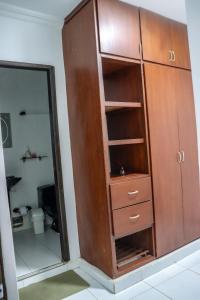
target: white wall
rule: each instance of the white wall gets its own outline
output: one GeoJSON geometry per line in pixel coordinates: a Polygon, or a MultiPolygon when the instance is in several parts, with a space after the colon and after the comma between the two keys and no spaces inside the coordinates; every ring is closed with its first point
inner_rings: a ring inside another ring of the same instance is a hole
{"type": "Polygon", "coordinates": [[[190,51],[192,67],[193,85],[194,89],[195,103],[196,109],[197,127],[198,137],[199,157],[200,155],[200,58],[199,60],[200,52],[200,1],[198,0],[186,0],[186,8],[188,23],[189,42],[190,46],[190,51]]]}
{"type": "MultiPolygon", "coordinates": [[[[60,139],[62,166],[64,189],[65,195],[69,243],[71,259],[75,259],[80,256],[76,218],[75,200],[71,156],[67,113],[66,92],[66,88],[62,50],[61,27],[50,25],[48,24],[53,20],[48,20],[48,18],[43,18],[47,20],[43,23],[41,16],[37,17],[32,12],[30,17],[26,16],[18,11],[17,13],[8,11],[6,7],[5,11],[1,6],[0,15],[0,39],[1,43],[0,50],[0,60],[2,60],[46,64],[55,66],[56,87],[57,97],[58,118],[60,135],[60,139]]],[[[5,238],[2,239],[4,254],[11,253],[10,242],[5,238]]],[[[2,211],[2,207],[5,203],[6,199],[0,193],[0,218],[2,223],[5,218],[5,215],[2,211]]],[[[4,183],[3,172],[0,172],[0,182],[4,183]]],[[[6,235],[6,227],[9,233],[10,227],[4,225],[4,232],[1,233],[6,235]]],[[[0,157],[0,170],[2,167],[2,157],[0,157]]],[[[8,261],[6,261],[6,267],[8,272],[9,268],[8,261]]]]}
{"type": "MultiPolygon", "coordinates": [[[[28,205],[34,208],[38,207],[38,202],[37,187],[42,185],[54,183],[54,175],[52,153],[50,124],[49,113],[48,92],[47,73],[44,71],[38,71],[0,68],[0,113],[10,113],[12,137],[12,148],[4,148],[4,153],[6,172],[6,176],[14,176],[23,178],[10,192],[11,208],[13,210],[14,208],[28,205]],[[24,162],[21,160],[28,148],[38,155],[47,155],[48,157],[42,160],[28,160],[24,162]],[[18,112],[25,110],[29,113],[34,113],[26,116],[20,116],[18,112]]],[[[20,227],[21,230],[30,227],[30,222],[27,222],[26,226],[20,227]]]]}

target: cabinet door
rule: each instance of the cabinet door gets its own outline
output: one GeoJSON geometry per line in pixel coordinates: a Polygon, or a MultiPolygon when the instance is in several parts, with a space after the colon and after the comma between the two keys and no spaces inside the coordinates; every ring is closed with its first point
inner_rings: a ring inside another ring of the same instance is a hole
{"type": "Polygon", "coordinates": [[[140,35],[139,14],[139,10],[133,6],[127,4],[119,1],[113,0],[98,0],[98,18],[99,24],[100,46],[100,52],[131,58],[140,59],[140,35]]]}
{"type": "Polygon", "coordinates": [[[187,243],[199,237],[200,237],[200,198],[199,175],[198,157],[196,127],[194,106],[192,85],[191,72],[189,71],[176,69],[176,76],[175,80],[176,84],[176,91],[177,107],[179,123],[179,130],[180,148],[183,152],[183,160],[184,160],[181,164],[182,176],[183,196],[184,218],[184,224],[185,242],[187,243]]]}
{"type": "Polygon", "coordinates": [[[189,48],[188,39],[187,26],[184,24],[178,22],[172,21],[171,22],[171,33],[172,45],[171,47],[174,52],[175,55],[173,60],[172,65],[183,68],[188,69],[192,68],[191,67],[190,62],[189,48]]]}
{"type": "Polygon", "coordinates": [[[175,69],[170,67],[145,63],[145,75],[148,111],[149,122],[150,142],[152,166],[154,201],[155,217],[155,225],[157,252],[157,256],[161,256],[174,250],[183,244],[183,213],[182,196],[181,173],[181,169],[179,161],[180,158],[178,154],[179,148],[179,141],[178,122],[176,106],[176,96],[174,86],[176,83],[175,69]]]}
{"type": "Polygon", "coordinates": [[[168,19],[157,14],[141,8],[140,14],[141,24],[141,34],[143,50],[143,59],[147,61],[156,62],[169,65],[171,64],[171,52],[170,54],[171,48],[171,33],[169,19],[168,19]]]}

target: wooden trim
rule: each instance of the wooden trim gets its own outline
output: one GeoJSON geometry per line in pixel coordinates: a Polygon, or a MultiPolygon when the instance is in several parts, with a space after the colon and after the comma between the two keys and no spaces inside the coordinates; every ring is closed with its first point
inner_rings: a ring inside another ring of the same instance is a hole
{"type": "Polygon", "coordinates": [[[144,60],[143,58],[143,64],[146,63],[152,63],[152,64],[164,66],[173,68],[178,69],[189,71],[191,71],[191,68],[185,68],[178,66],[173,65],[169,65],[162,63],[157,62],[148,60],[144,60]]]}
{"type": "Polygon", "coordinates": [[[112,140],[108,141],[109,146],[125,145],[135,144],[139,144],[144,143],[144,139],[143,138],[140,138],[136,139],[132,139],[116,140],[112,140]]]}
{"type": "Polygon", "coordinates": [[[109,101],[105,101],[104,103],[106,112],[117,110],[125,108],[140,108],[142,107],[142,103],[140,102],[117,102],[109,101]]]}
{"type": "Polygon", "coordinates": [[[64,24],[68,23],[80,10],[91,0],[83,0],[76,6],[75,7],[67,17],[65,18],[64,23],[64,24]]]}
{"type": "Polygon", "coordinates": [[[57,107],[56,99],[55,76],[55,71],[54,67],[50,67],[47,73],[48,79],[49,104],[50,108],[50,114],[51,136],[53,154],[54,168],[54,173],[56,190],[57,210],[58,208],[59,225],[60,229],[62,257],[64,261],[69,261],[70,259],[68,240],[67,226],[66,217],[66,210],[64,198],[63,182],[62,175],[62,168],[60,150],[59,130],[58,126],[57,107]]]}
{"type": "Polygon", "coordinates": [[[57,204],[59,221],[60,233],[60,238],[62,254],[63,261],[68,261],[70,260],[67,230],[66,213],[63,186],[62,171],[60,150],[59,131],[58,125],[57,110],[56,88],[55,83],[55,70],[53,66],[48,65],[28,63],[20,62],[4,61],[0,60],[0,68],[21,69],[27,70],[31,70],[46,71],[47,73],[48,86],[49,104],[49,108],[50,112],[49,114],[50,120],[51,134],[52,150],[53,154],[54,170],[55,181],[56,191],[56,200],[57,204]]]}
{"type": "Polygon", "coordinates": [[[0,60],[0,67],[7,68],[9,68],[14,69],[12,68],[18,69],[22,69],[27,70],[25,69],[31,70],[35,70],[48,71],[53,68],[51,65],[47,65],[31,63],[20,62],[4,61],[0,60]]]}
{"type": "Polygon", "coordinates": [[[104,53],[100,53],[102,59],[109,59],[117,61],[124,62],[132,64],[139,64],[139,65],[141,64],[141,60],[133,59],[121,56],[113,55],[104,53]]]}

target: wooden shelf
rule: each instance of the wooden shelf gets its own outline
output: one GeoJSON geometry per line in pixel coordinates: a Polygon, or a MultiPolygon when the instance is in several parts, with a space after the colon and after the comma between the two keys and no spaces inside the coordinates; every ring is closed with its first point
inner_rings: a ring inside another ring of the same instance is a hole
{"type": "Polygon", "coordinates": [[[144,173],[129,173],[131,174],[127,174],[123,176],[115,175],[116,174],[111,174],[110,182],[113,183],[117,181],[125,181],[135,179],[139,179],[144,177],[148,177],[151,175],[144,173]]]}
{"type": "Polygon", "coordinates": [[[143,258],[148,258],[150,257],[149,250],[135,249],[131,249],[130,247],[126,246],[124,247],[122,247],[117,250],[118,252],[117,263],[117,267],[119,268],[123,267],[128,264],[133,263],[143,258]]]}
{"type": "Polygon", "coordinates": [[[117,110],[125,108],[141,108],[142,106],[141,102],[125,102],[109,101],[105,101],[105,108],[106,112],[117,110]]]}
{"type": "Polygon", "coordinates": [[[112,140],[108,141],[108,145],[111,146],[125,145],[138,144],[142,144],[144,143],[144,139],[142,138],[138,138],[140,139],[132,139],[116,140],[112,140]]]}

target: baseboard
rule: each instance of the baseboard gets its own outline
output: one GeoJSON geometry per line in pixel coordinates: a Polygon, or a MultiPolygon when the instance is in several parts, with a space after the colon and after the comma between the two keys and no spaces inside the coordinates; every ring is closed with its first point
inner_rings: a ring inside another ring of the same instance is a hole
{"type": "Polygon", "coordinates": [[[88,263],[84,259],[79,259],[79,267],[85,272],[96,280],[107,289],[113,293],[118,293],[128,288],[150,276],[175,263],[180,260],[196,251],[200,250],[200,239],[199,239],[175,251],[171,252],[171,253],[153,261],[142,267],[138,269],[128,273],[116,279],[110,279],[107,275],[97,268],[88,263]]]}

